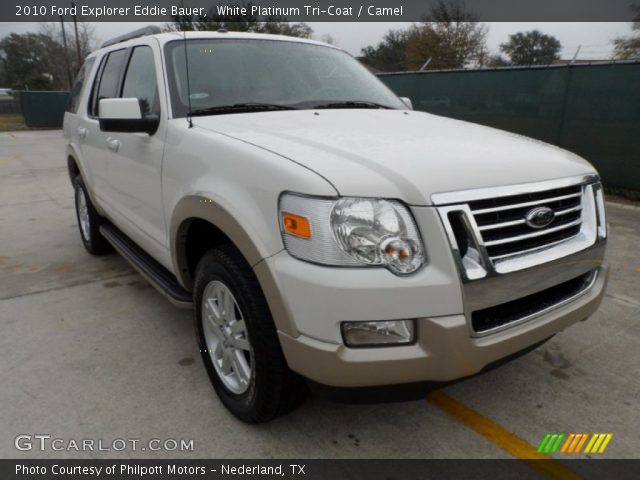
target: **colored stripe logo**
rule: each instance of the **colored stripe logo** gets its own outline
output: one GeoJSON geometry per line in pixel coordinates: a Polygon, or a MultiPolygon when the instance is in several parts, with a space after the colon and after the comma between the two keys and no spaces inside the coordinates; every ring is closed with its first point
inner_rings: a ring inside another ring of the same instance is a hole
{"type": "Polygon", "coordinates": [[[572,433],[568,434],[562,433],[547,433],[543,438],[537,449],[537,453],[550,454],[560,453],[565,454],[576,454],[581,453],[602,454],[605,450],[613,437],[613,433],[572,433]]]}

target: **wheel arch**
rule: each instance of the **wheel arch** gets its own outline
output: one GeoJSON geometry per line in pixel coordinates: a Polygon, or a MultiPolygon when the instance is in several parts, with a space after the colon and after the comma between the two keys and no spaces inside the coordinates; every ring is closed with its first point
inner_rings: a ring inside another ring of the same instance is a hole
{"type": "Polygon", "coordinates": [[[72,155],[68,155],[67,158],[67,164],[70,181],[73,183],[78,175],[81,175],[80,170],[78,166],[78,164],[74,156],[72,155]]]}
{"type": "Polygon", "coordinates": [[[105,215],[104,211],[97,200],[91,184],[77,152],[73,145],[69,144],[66,148],[67,167],[72,187],[75,188],[75,178],[80,174],[90,199],[94,207],[100,215],[105,215]]]}
{"type": "Polygon", "coordinates": [[[252,268],[265,296],[277,329],[292,336],[298,336],[297,329],[279,289],[275,278],[263,259],[276,253],[268,251],[266,247],[254,240],[257,236],[251,234],[249,229],[243,227],[237,219],[223,206],[213,201],[205,195],[195,194],[181,198],[173,211],[170,226],[170,247],[175,276],[182,287],[188,290],[193,290],[193,275],[198,258],[189,258],[188,254],[190,233],[198,233],[191,230],[193,226],[207,224],[205,235],[208,239],[213,238],[204,248],[200,247],[195,257],[216,246],[216,242],[233,244],[252,268]]]}
{"type": "Polygon", "coordinates": [[[253,266],[268,255],[254,240],[252,236],[225,207],[202,195],[190,195],[181,199],[175,207],[171,218],[170,231],[170,246],[176,278],[181,285],[189,291],[193,286],[193,275],[197,262],[206,251],[218,245],[230,243],[238,249],[249,265],[253,266]]]}
{"type": "Polygon", "coordinates": [[[68,172],[72,185],[74,184],[76,175],[81,175],[86,184],[86,175],[84,174],[84,170],[81,163],[79,159],[80,157],[73,144],[69,143],[71,144],[67,144],[65,153],[66,155],[68,172]]]}

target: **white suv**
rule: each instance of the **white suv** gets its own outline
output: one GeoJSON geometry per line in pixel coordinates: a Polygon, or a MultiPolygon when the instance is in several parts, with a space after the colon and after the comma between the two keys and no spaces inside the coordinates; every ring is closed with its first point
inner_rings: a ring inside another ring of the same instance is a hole
{"type": "Polygon", "coordinates": [[[608,270],[603,261],[607,233],[602,190],[596,171],[587,161],[553,146],[502,131],[412,110],[352,57],[329,44],[278,36],[222,32],[179,34],[141,31],[113,40],[88,57],[75,85],[64,124],[69,171],[76,193],[77,216],[84,245],[92,255],[116,249],[174,304],[193,308],[200,351],[216,392],[230,411],[246,422],[265,421],[299,404],[306,384],[322,387],[376,387],[449,381],[473,374],[540,343],[597,310],[605,288],[608,270]]]}

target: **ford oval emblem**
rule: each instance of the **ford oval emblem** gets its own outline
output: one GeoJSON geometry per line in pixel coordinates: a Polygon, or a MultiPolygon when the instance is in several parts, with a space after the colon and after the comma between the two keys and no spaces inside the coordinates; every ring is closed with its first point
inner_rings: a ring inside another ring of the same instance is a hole
{"type": "Polygon", "coordinates": [[[552,223],[555,217],[555,212],[551,208],[547,207],[538,207],[531,210],[526,214],[525,219],[527,225],[532,228],[536,229],[540,229],[545,227],[552,223]]]}

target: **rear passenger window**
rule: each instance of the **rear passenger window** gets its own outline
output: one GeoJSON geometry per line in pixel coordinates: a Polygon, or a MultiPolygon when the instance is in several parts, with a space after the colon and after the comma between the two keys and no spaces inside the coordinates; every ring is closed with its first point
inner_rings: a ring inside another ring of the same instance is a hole
{"type": "Polygon", "coordinates": [[[97,117],[99,114],[99,100],[106,98],[113,98],[118,97],[118,92],[120,81],[120,77],[126,57],[126,49],[111,52],[106,59],[99,81],[97,88],[94,87],[93,96],[90,114],[97,117]]]}
{"type": "Polygon", "coordinates": [[[156,70],[153,51],[150,47],[144,46],[134,48],[129,63],[124,82],[122,94],[122,98],[137,98],[140,103],[141,111],[144,116],[159,114],[158,91],[156,77],[156,70]]]}
{"type": "Polygon", "coordinates": [[[66,111],[72,113],[77,113],[81,97],[82,92],[88,76],[95,61],[95,57],[86,60],[77,75],[71,91],[66,111]]]}

